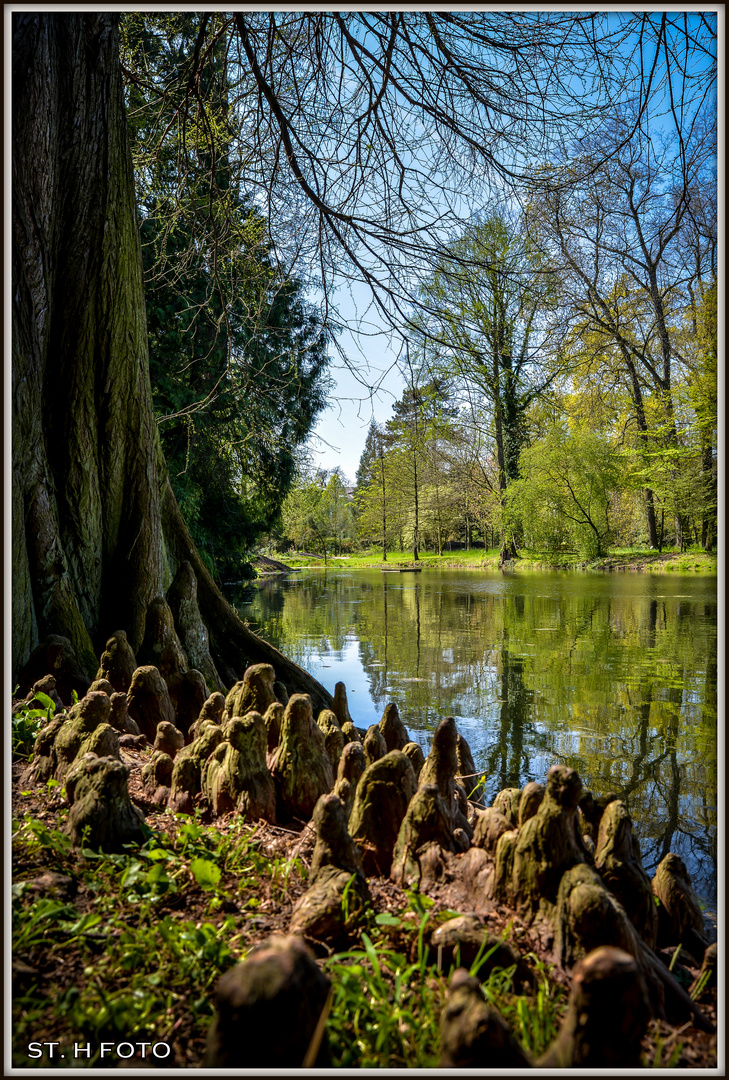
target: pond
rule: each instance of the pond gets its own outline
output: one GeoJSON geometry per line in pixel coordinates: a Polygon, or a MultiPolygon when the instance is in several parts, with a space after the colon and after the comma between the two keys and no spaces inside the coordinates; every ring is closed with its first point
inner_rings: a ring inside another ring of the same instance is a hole
{"type": "Polygon", "coordinates": [[[717,578],[666,574],[425,570],[420,573],[387,573],[377,570],[302,571],[285,578],[262,579],[239,588],[230,598],[256,631],[314,675],[331,693],[339,679],[346,684],[351,718],[359,728],[378,722],[388,701],[395,701],[412,739],[427,751],[438,721],[451,714],[471,747],[477,769],[485,775],[487,804],[503,788],[543,779],[552,763],[566,763],[578,771],[585,787],[600,795],[612,790],[628,803],[649,874],[669,849],[683,856],[701,898],[711,913],[716,907],[717,807],[717,578]]]}

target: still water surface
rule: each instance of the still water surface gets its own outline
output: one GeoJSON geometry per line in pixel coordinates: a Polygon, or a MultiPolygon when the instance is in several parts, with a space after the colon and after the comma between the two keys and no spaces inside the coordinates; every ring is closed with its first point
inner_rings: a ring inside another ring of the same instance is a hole
{"type": "Polygon", "coordinates": [[[412,738],[427,752],[438,721],[451,714],[470,745],[477,768],[485,775],[487,804],[503,788],[544,779],[550,765],[561,761],[577,769],[585,787],[598,794],[614,791],[628,803],[649,874],[669,849],[685,859],[699,894],[710,910],[716,906],[717,742],[717,606],[715,577],[618,573],[539,572],[514,574],[459,570],[426,570],[418,574],[316,570],[250,583],[231,596],[240,612],[260,634],[310,672],[332,693],[337,680],[345,682],[353,723],[364,728],[379,720],[388,701],[395,701],[412,738]]]}

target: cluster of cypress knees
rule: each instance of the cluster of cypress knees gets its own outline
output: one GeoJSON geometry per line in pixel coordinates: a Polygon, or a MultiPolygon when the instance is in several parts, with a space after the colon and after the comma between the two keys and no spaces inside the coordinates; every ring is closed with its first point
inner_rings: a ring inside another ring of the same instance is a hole
{"type": "Polygon", "coordinates": [[[269,938],[220,978],[215,993],[216,1015],[209,1032],[205,1066],[229,1068],[276,1068],[331,1064],[324,1024],[331,988],[314,955],[320,946],[338,947],[352,940],[372,904],[367,878],[388,877],[401,887],[431,893],[447,886],[468,914],[444,922],[433,934],[430,947],[441,963],[471,964],[478,954],[491,953],[476,979],[462,966],[453,973],[442,1019],[440,1066],[481,1068],[560,1067],[626,1068],[640,1064],[641,1042],[652,1016],[715,1030],[660,955],[681,946],[684,960],[716,977],[716,947],[706,940],[700,906],[681,858],[669,852],[651,880],[644,869],[626,804],[612,793],[595,799],[567,765],[553,765],[544,782],[502,790],[489,808],[463,784],[478,774],[468,745],[451,716],[438,725],[427,757],[409,736],[394,704],[388,704],[380,722],[363,732],[351,722],[344,683],[337,683],[333,707],[314,717],[309,695],[288,693],[269,664],[253,664],[227,694],[209,693],[202,673],[185,667],[167,646],[155,664],[138,665],[123,630],[109,638],[95,680],[74,704],[63,703],[74,681],[73,653],[66,638],[49,638],[36,656],[53,657],[54,673],[35,680],[24,702],[41,690],[53,698],[57,713],[39,733],[23,784],[62,781],[70,809],[65,828],[74,843],[112,852],[143,841],[143,812],[131,799],[121,749],[154,747],[140,774],[148,805],[188,814],[201,804],[214,816],[235,812],[244,820],[313,827],[316,835],[307,889],[293,907],[288,935],[269,938]],[[538,1062],[529,1060],[498,1013],[486,1003],[478,983],[496,966],[515,966],[517,979],[528,989],[530,971],[513,948],[488,932],[488,912],[501,903],[551,944],[553,961],[573,974],[567,1011],[558,1037],[538,1062]]]}

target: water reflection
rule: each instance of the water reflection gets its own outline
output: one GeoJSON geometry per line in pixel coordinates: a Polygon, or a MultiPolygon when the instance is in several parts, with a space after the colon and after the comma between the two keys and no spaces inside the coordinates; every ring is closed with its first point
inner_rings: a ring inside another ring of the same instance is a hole
{"type": "Polygon", "coordinates": [[[449,571],[385,575],[377,571],[310,573],[254,583],[232,597],[238,608],[257,630],[332,689],[340,678],[346,683],[354,723],[363,728],[378,720],[387,702],[394,699],[409,730],[427,752],[433,729],[445,715],[453,715],[472,748],[477,768],[486,774],[489,799],[502,788],[542,778],[557,760],[573,766],[596,794],[614,790],[628,802],[640,839],[646,868],[650,871],[669,849],[679,852],[688,864],[701,897],[715,905],[717,785],[716,726],[717,692],[716,629],[716,579],[671,575],[527,574],[491,575],[483,572],[449,571]]]}

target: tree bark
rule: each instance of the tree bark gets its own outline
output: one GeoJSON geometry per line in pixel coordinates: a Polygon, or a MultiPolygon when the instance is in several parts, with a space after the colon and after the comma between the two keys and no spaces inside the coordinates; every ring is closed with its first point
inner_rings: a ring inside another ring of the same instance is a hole
{"type": "Polygon", "coordinates": [[[212,652],[227,683],[242,675],[242,666],[259,661],[271,662],[288,689],[312,693],[316,706],[330,705],[332,698],[316,681],[246,629],[214,585],[190,539],[169,485],[152,409],[140,243],[135,218],[134,180],[128,140],[118,48],[118,16],[111,13],[15,13],[13,17],[13,199],[12,220],[13,324],[12,361],[13,385],[13,521],[12,664],[16,674],[38,642],[51,632],[68,636],[91,679],[106,638],[124,628],[135,651],[142,642],[148,602],[166,592],[183,557],[191,562],[198,580],[200,610],[210,629],[212,652]]]}
{"type": "Polygon", "coordinates": [[[387,539],[386,516],[386,498],[385,481],[384,454],[382,442],[382,434],[378,435],[378,450],[380,465],[382,496],[382,556],[383,562],[387,560],[387,539]]]}
{"type": "MultiPolygon", "coordinates": [[[[640,445],[644,451],[648,451],[648,425],[646,419],[642,391],[635,366],[627,348],[623,343],[619,343],[624,362],[630,379],[631,391],[639,434],[640,445]]],[[[658,541],[653,490],[649,487],[643,488],[650,548],[658,548],[658,541]]]]}

